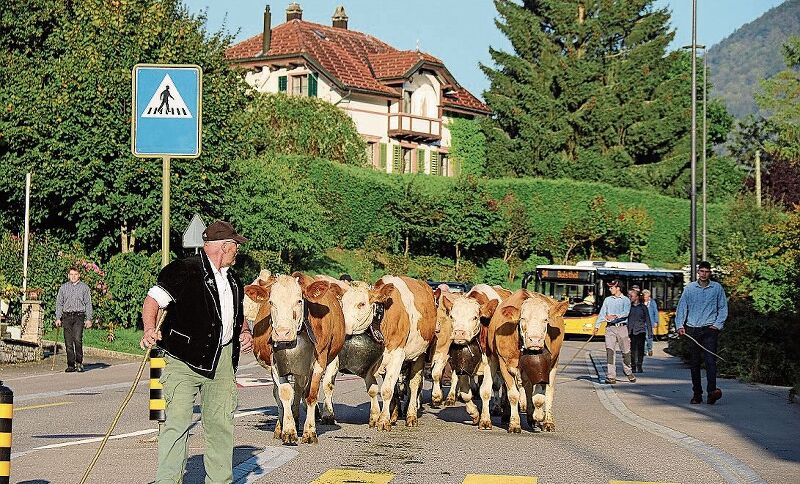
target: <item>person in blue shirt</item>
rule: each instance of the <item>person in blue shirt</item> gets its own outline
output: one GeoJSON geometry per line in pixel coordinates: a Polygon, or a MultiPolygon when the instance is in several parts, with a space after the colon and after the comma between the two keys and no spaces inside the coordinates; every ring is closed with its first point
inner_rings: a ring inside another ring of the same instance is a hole
{"type": "Polygon", "coordinates": [[[658,307],[656,301],[652,296],[649,290],[646,289],[642,291],[643,303],[648,309],[648,311],[652,325],[652,330],[648,335],[645,341],[645,350],[648,356],[653,356],[653,347],[654,331],[656,330],[659,323],[659,318],[658,307]]]}
{"type": "Polygon", "coordinates": [[[697,281],[689,283],[685,288],[678,303],[675,320],[676,329],[680,337],[687,333],[709,351],[706,351],[693,341],[690,347],[691,355],[690,364],[693,394],[690,404],[701,404],[703,393],[701,378],[701,362],[705,360],[707,383],[707,404],[713,404],[722,397],[722,391],[716,385],[716,356],[712,354],[717,352],[719,334],[723,327],[728,315],[727,299],[724,290],[720,284],[710,280],[712,273],[710,262],[703,261],[698,264],[697,281]]]}
{"type": "Polygon", "coordinates": [[[607,283],[610,294],[604,300],[594,328],[593,335],[596,335],[602,324],[606,323],[605,342],[607,357],[607,371],[606,384],[616,384],[616,372],[615,353],[618,347],[623,355],[623,371],[630,382],[635,382],[637,378],[633,375],[631,361],[631,345],[627,325],[631,304],[630,300],[623,294],[620,280],[615,279],[607,283]]]}

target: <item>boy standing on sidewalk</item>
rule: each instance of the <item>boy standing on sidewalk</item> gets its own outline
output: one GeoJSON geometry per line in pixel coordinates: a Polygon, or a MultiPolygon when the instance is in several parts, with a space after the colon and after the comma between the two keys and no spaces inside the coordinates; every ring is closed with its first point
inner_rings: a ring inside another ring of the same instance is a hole
{"type": "Polygon", "coordinates": [[[693,392],[691,404],[702,404],[701,361],[705,360],[708,394],[707,403],[712,405],[721,398],[722,392],[716,385],[716,357],[713,353],[717,352],[719,334],[728,315],[727,299],[724,290],[720,284],[710,280],[712,274],[710,262],[702,261],[698,264],[697,281],[688,284],[681,295],[676,312],[675,323],[679,336],[687,334],[697,341],[690,344],[690,363],[693,392]],[[701,348],[697,343],[706,348],[701,348]]]}
{"type": "Polygon", "coordinates": [[[627,325],[631,304],[630,300],[623,294],[620,281],[615,279],[607,283],[610,293],[604,300],[592,334],[596,335],[602,323],[606,321],[605,342],[607,357],[607,373],[606,384],[616,384],[616,372],[615,353],[618,346],[623,355],[623,371],[630,382],[636,382],[636,377],[632,374],[631,359],[631,345],[627,325]]]}

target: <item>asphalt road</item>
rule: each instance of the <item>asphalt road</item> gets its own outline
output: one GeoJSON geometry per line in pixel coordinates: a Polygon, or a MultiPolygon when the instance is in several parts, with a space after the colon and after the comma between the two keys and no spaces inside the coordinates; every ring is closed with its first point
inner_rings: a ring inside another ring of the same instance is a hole
{"type": "MultiPolygon", "coordinates": [[[[531,432],[524,421],[522,434],[508,434],[495,416],[493,430],[483,432],[472,426],[462,405],[440,409],[430,408],[429,383],[425,387],[419,428],[406,428],[401,423],[388,433],[368,428],[368,399],[361,379],[341,374],[336,384],[336,425],[318,425],[319,443],[315,445],[284,446],[272,437],[276,414],[269,376],[248,356],[244,357],[237,376],[240,386],[234,457],[236,482],[283,483],[334,482],[452,483],[473,482],[607,483],[613,481],[688,483],[760,482],[800,483],[800,404],[789,404],[781,388],[753,386],[723,379],[724,398],[715,405],[689,406],[688,372],[679,361],[662,352],[664,343],[657,343],[656,357],[645,362],[645,372],[636,384],[598,385],[598,374],[588,354],[603,355],[602,342],[591,342],[558,377],[555,408],[556,432],[531,432]]],[[[40,483],[78,482],[92,459],[133,380],[140,362],[133,360],[87,359],[90,363],[84,373],[63,374],[63,359],[53,372],[50,363],[0,367],[0,377],[15,393],[15,406],[11,482],[40,483]]],[[[157,424],[148,421],[147,371],[91,474],[90,483],[150,483],[155,476],[157,424]]],[[[203,431],[200,423],[193,427],[185,483],[202,482],[203,431]]],[[[568,340],[561,364],[566,363],[583,343],[568,340]]]]}

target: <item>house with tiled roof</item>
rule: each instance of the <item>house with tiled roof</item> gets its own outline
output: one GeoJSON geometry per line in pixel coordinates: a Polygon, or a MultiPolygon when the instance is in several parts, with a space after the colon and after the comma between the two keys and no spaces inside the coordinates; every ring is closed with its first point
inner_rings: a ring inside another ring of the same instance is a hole
{"type": "Polygon", "coordinates": [[[330,26],[302,20],[303,11],[297,3],[291,3],[286,10],[286,22],[272,28],[270,6],[265,8],[263,32],[233,46],[226,51],[227,60],[244,68],[246,81],[256,90],[298,96],[315,96],[332,103],[350,115],[368,145],[368,158],[374,168],[390,173],[420,173],[449,176],[457,174],[459,168],[449,160],[450,134],[447,127],[449,120],[458,117],[473,118],[491,113],[487,106],[458,83],[439,58],[418,50],[399,50],[370,35],[348,29],[348,18],[343,7],[337,7],[330,26]]]}

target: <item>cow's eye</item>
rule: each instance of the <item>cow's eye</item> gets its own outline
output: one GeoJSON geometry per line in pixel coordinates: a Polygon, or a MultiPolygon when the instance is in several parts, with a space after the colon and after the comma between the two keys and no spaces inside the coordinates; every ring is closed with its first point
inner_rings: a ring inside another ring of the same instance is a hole
{"type": "Polygon", "coordinates": [[[301,300],[303,299],[299,299],[296,303],[297,305],[301,305],[303,301],[301,300]]]}
{"type": "Polygon", "coordinates": [[[275,306],[274,302],[270,300],[269,302],[268,300],[268,302],[271,307],[275,307],[275,306]]]}
{"type": "Polygon", "coordinates": [[[360,309],[362,309],[365,305],[365,303],[363,302],[361,302],[357,304],[357,308],[360,309]]]}

